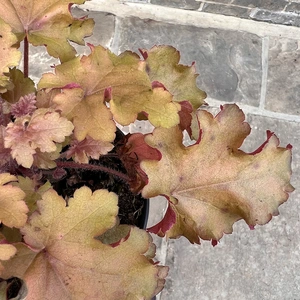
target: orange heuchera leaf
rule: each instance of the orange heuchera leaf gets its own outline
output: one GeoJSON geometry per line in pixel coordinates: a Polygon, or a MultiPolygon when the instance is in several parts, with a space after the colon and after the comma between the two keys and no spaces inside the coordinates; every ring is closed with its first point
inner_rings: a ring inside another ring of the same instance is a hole
{"type": "Polygon", "coordinates": [[[111,143],[107,142],[98,141],[93,139],[88,136],[84,139],[84,140],[80,142],[76,140],[73,140],[70,145],[70,147],[66,152],[66,158],[68,159],[72,157],[75,162],[82,163],[87,163],[89,162],[89,158],[95,159],[99,159],[100,155],[104,155],[106,154],[113,149],[114,146],[111,143]]]}
{"type": "Polygon", "coordinates": [[[7,173],[2,173],[0,176],[0,222],[9,227],[14,227],[19,228],[23,226],[26,222],[27,218],[28,207],[23,200],[25,197],[25,193],[18,187],[7,183],[17,181],[16,177],[7,173]]]}
{"type": "Polygon", "coordinates": [[[152,135],[147,136],[146,141],[151,147],[156,147],[162,154],[162,159],[158,161],[145,161],[140,164],[150,181],[144,188],[142,194],[147,198],[159,195],[166,195],[169,201],[168,217],[152,230],[164,235],[165,231],[168,237],[186,236],[191,242],[199,243],[200,239],[218,241],[224,233],[231,233],[233,223],[243,218],[251,228],[258,224],[262,225],[269,222],[273,215],[278,215],[278,206],[288,199],[288,192],[294,191],[289,182],[291,173],[291,147],[283,148],[279,147],[279,139],[272,133],[268,132],[267,141],[256,151],[252,153],[246,153],[239,149],[245,139],[250,132],[250,127],[244,120],[244,113],[235,105],[225,105],[215,118],[209,113],[203,110],[198,112],[201,136],[196,144],[188,147],[182,146],[182,132],[176,127],[169,129],[156,129],[152,135]]]}
{"type": "Polygon", "coordinates": [[[152,262],[153,253],[151,236],[146,232],[137,228],[128,226],[127,235],[112,245],[103,243],[94,237],[104,234],[116,224],[116,217],[118,212],[117,201],[117,195],[106,190],[98,190],[93,193],[85,186],[76,191],[73,198],[69,199],[67,208],[64,199],[53,190],[45,192],[42,200],[38,202],[39,211],[32,214],[28,223],[22,231],[26,245],[21,243],[15,244],[19,252],[9,261],[3,263],[5,270],[1,275],[4,279],[15,275],[25,280],[28,290],[28,298],[32,300],[39,299],[96,299],[114,300],[119,299],[150,299],[153,294],[161,289],[167,272],[167,268],[158,266],[152,262]]]}
{"type": "MultiPolygon", "coordinates": [[[[88,122],[93,119],[92,124],[84,127],[90,128],[94,124],[93,128],[99,132],[103,132],[103,128],[100,127],[100,122],[105,128],[106,132],[110,132],[107,128],[110,123],[103,111],[97,113],[97,118],[91,118],[85,115],[82,111],[86,111],[91,115],[95,109],[94,105],[90,108],[89,102],[97,103],[97,108],[102,105],[106,108],[104,101],[109,102],[111,118],[113,116],[116,121],[123,125],[127,125],[135,121],[139,113],[143,112],[154,126],[171,127],[179,123],[179,119],[178,112],[181,108],[178,103],[174,103],[172,95],[167,91],[162,88],[157,88],[152,90],[151,83],[147,74],[144,69],[145,65],[136,54],[129,52],[125,52],[117,56],[112,53],[108,50],[100,46],[95,47],[90,45],[91,51],[91,55],[76,58],[63,64],[56,66],[55,70],[55,74],[44,74],[38,85],[39,89],[50,88],[58,88],[69,89],[64,96],[58,94],[52,101],[61,107],[64,113],[69,112],[79,123],[74,122],[76,135],[77,128],[83,128],[82,122],[88,122]],[[76,89],[82,89],[84,92],[84,98],[79,104],[77,100],[79,91],[76,89]],[[93,96],[93,100],[89,99],[93,96]]],[[[82,140],[83,133],[79,138],[77,135],[77,139],[82,140]]],[[[95,139],[91,133],[87,133],[95,139]]]]}
{"type": "Polygon", "coordinates": [[[9,71],[9,67],[16,66],[18,65],[21,58],[21,52],[16,49],[12,47],[17,41],[17,37],[13,34],[10,26],[4,22],[1,18],[1,13],[0,16],[0,47],[1,51],[0,62],[0,93],[3,93],[7,91],[7,88],[12,88],[8,75],[9,71]]]}
{"type": "Polygon", "coordinates": [[[173,96],[175,101],[180,102],[185,100],[190,102],[195,110],[205,103],[206,93],[198,88],[196,82],[196,77],[198,76],[195,72],[195,68],[194,64],[190,67],[179,64],[180,58],[180,52],[173,47],[169,46],[156,46],[149,50],[150,51],[144,49],[140,51],[146,62],[146,69],[152,82],[160,82],[173,96]]]}
{"type": "Polygon", "coordinates": [[[30,168],[32,165],[34,160],[33,155],[36,153],[37,149],[42,152],[55,152],[57,148],[56,142],[60,143],[64,141],[66,136],[71,134],[74,127],[72,123],[65,118],[60,116],[60,114],[50,109],[46,109],[40,108],[35,111],[32,116],[27,115],[16,119],[15,121],[8,124],[6,128],[5,145],[6,148],[10,148],[12,157],[16,159],[19,164],[25,167],[30,168]]]}
{"type": "Polygon", "coordinates": [[[75,49],[69,44],[69,40],[84,45],[83,38],[92,34],[94,23],[93,19],[74,19],[70,12],[70,3],[81,4],[86,0],[48,0],[45,6],[45,1],[35,0],[2,0],[0,8],[0,17],[12,27],[13,31],[18,37],[19,43],[27,35],[28,41],[35,46],[45,45],[49,54],[54,57],[60,58],[61,61],[66,61],[74,57],[76,53],[75,49]]]}

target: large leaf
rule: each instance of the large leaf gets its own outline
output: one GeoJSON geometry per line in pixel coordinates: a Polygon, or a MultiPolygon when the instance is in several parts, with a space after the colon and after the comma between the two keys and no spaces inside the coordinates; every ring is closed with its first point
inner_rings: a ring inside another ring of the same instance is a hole
{"type": "Polygon", "coordinates": [[[81,4],[86,0],[49,0],[45,1],[35,0],[2,0],[0,7],[0,17],[12,27],[13,31],[18,37],[19,43],[26,35],[29,42],[35,46],[46,45],[48,53],[52,56],[59,58],[62,61],[66,61],[74,57],[76,53],[74,48],[69,44],[69,40],[84,45],[83,38],[92,34],[94,23],[93,19],[74,19],[70,12],[70,3],[81,4]]]}
{"type": "MultiPolygon", "coordinates": [[[[98,106],[105,105],[103,100],[109,101],[110,109],[116,121],[123,125],[127,125],[135,121],[139,113],[143,112],[154,126],[159,126],[170,127],[179,123],[178,111],[180,111],[180,105],[174,102],[171,94],[162,88],[156,88],[152,90],[151,83],[147,74],[144,70],[144,62],[141,62],[138,56],[131,52],[125,52],[117,56],[100,46],[95,47],[91,46],[91,55],[78,58],[55,67],[55,74],[44,74],[38,85],[39,88],[57,88],[72,89],[65,93],[65,98],[64,102],[59,95],[53,101],[70,112],[72,105],[77,119],[84,119],[83,122],[88,122],[89,117],[84,115],[81,111],[88,105],[88,101],[82,101],[75,110],[76,104],[74,100],[78,94],[77,88],[81,88],[84,92],[85,99],[92,96],[98,99],[98,106]]],[[[110,132],[107,127],[111,127],[106,116],[104,122],[101,121],[107,132],[110,132]]],[[[102,115],[98,114],[98,122],[104,119],[102,115]]],[[[75,136],[77,127],[75,123],[75,136]]],[[[99,126],[94,126],[96,130],[99,126]]],[[[81,141],[83,137],[77,139],[81,141]]],[[[95,120],[91,123],[95,124],[95,120]]],[[[102,128],[99,133],[103,131],[102,128]]],[[[91,137],[95,138],[89,133],[91,137]]]]}
{"type": "Polygon", "coordinates": [[[231,233],[233,223],[243,218],[251,227],[267,223],[273,216],[278,214],[278,206],[288,199],[288,195],[293,189],[289,182],[291,173],[290,165],[291,159],[291,147],[283,148],[279,147],[279,139],[272,133],[268,132],[267,141],[253,153],[246,153],[239,149],[245,139],[250,132],[250,127],[244,120],[244,113],[235,105],[225,105],[215,119],[209,112],[201,110],[198,114],[201,136],[196,144],[188,147],[182,146],[182,132],[176,127],[168,130],[159,128],[154,131],[153,135],[147,136],[146,141],[151,147],[156,147],[162,154],[162,159],[158,161],[148,161],[142,162],[141,166],[148,176],[149,182],[144,188],[142,194],[146,198],[158,195],[166,195],[169,201],[169,208],[165,218],[156,226],[150,230],[169,237],[185,236],[192,242],[200,243],[200,239],[218,241],[224,233],[231,233]]]}
{"type": "Polygon", "coordinates": [[[12,88],[13,86],[10,81],[8,75],[9,71],[9,67],[16,66],[18,65],[21,58],[21,52],[16,49],[17,48],[11,47],[17,42],[17,38],[12,32],[12,28],[1,19],[1,13],[0,15],[0,47],[1,51],[0,62],[0,93],[6,92],[8,88],[12,88]]]}
{"type": "Polygon", "coordinates": [[[95,237],[102,235],[115,225],[118,211],[116,195],[105,190],[98,190],[93,193],[85,186],[76,191],[73,198],[69,199],[67,208],[64,199],[53,190],[45,192],[42,200],[38,202],[39,212],[33,213],[27,225],[22,230],[26,244],[19,243],[14,245],[18,250],[17,254],[8,262],[3,262],[5,269],[1,276],[5,278],[17,276],[25,280],[28,288],[28,299],[62,299],[66,300],[99,299],[111,300],[134,299],[150,299],[152,295],[160,290],[167,272],[167,268],[157,266],[152,260],[154,254],[152,241],[150,235],[144,231],[130,226],[125,226],[120,232],[125,232],[126,236],[119,236],[120,240],[115,240],[113,244],[105,244],[95,237]]]}
{"type": "Polygon", "coordinates": [[[180,102],[186,100],[190,102],[195,110],[205,103],[206,93],[198,88],[196,82],[196,77],[199,75],[195,73],[195,67],[193,63],[190,67],[180,64],[179,65],[180,57],[180,52],[173,47],[169,46],[156,46],[149,50],[140,50],[146,62],[146,69],[152,82],[158,81],[163,84],[166,88],[174,97],[174,101],[180,102]]]}

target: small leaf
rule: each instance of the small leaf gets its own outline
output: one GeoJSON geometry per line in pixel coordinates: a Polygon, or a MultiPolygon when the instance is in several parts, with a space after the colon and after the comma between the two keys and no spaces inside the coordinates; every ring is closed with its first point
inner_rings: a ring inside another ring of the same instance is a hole
{"type": "Polygon", "coordinates": [[[64,141],[66,136],[69,136],[74,128],[72,123],[65,118],[60,116],[58,113],[50,109],[44,109],[40,108],[35,111],[32,116],[26,116],[18,118],[15,121],[8,124],[6,130],[5,142],[4,143],[6,148],[10,148],[12,157],[16,159],[19,164],[30,169],[33,163],[33,155],[37,153],[37,148],[42,152],[55,152],[57,149],[55,142],[60,143],[64,141]]]}
{"type": "Polygon", "coordinates": [[[153,249],[152,239],[148,233],[137,228],[123,225],[122,232],[129,233],[116,245],[105,244],[94,238],[105,233],[116,224],[118,209],[117,205],[118,200],[116,195],[105,190],[98,190],[93,193],[85,186],[76,191],[73,198],[69,199],[67,208],[64,199],[53,190],[49,190],[43,194],[43,200],[38,202],[39,211],[32,214],[28,223],[22,230],[26,244],[19,243],[14,246],[18,249],[17,254],[9,261],[3,263],[5,270],[1,276],[5,278],[17,276],[23,279],[28,286],[28,299],[43,299],[46,294],[49,299],[103,299],[107,300],[126,299],[149,299],[163,288],[164,279],[167,274],[167,268],[155,265],[148,249],[153,249]]]}
{"type": "Polygon", "coordinates": [[[19,228],[23,226],[26,222],[27,218],[28,207],[23,200],[25,197],[25,193],[18,187],[8,183],[17,180],[16,177],[7,173],[2,173],[0,176],[0,221],[4,224],[9,227],[14,227],[19,228]]]}
{"type": "Polygon", "coordinates": [[[95,159],[99,159],[100,155],[104,155],[106,154],[113,149],[114,146],[111,143],[107,142],[98,141],[93,139],[88,136],[84,140],[80,142],[76,140],[73,140],[70,145],[70,147],[66,152],[66,158],[69,159],[72,157],[75,162],[82,163],[87,163],[89,162],[89,158],[95,159]]]}
{"type": "Polygon", "coordinates": [[[170,223],[166,220],[153,229],[163,235],[165,232],[168,237],[175,238],[183,235],[193,243],[199,243],[201,239],[218,241],[226,233],[231,233],[233,223],[241,219],[245,220],[249,226],[262,225],[267,223],[273,216],[278,214],[278,206],[288,199],[288,193],[294,190],[290,184],[291,168],[291,147],[283,148],[279,146],[279,139],[272,133],[268,133],[267,140],[260,148],[252,153],[246,153],[239,149],[245,139],[250,132],[250,126],[244,121],[245,117],[241,110],[235,105],[225,105],[215,118],[208,112],[202,110],[198,112],[201,136],[196,144],[188,147],[182,146],[182,131],[176,127],[169,129],[156,128],[152,135],[146,136],[146,142],[152,147],[156,147],[162,154],[162,159],[158,161],[142,161],[141,166],[149,178],[148,184],[144,188],[142,194],[146,199],[159,195],[165,195],[169,201],[168,216],[176,215],[176,222],[169,230],[164,224],[170,223]]]}
{"type": "Polygon", "coordinates": [[[17,103],[13,104],[11,108],[11,112],[14,117],[20,117],[24,116],[28,114],[32,114],[36,109],[35,102],[36,104],[36,97],[34,93],[30,93],[32,94],[24,95],[26,96],[20,98],[17,103]]]}
{"type": "Polygon", "coordinates": [[[1,18],[1,12],[0,14],[0,47],[1,51],[0,62],[0,93],[4,93],[9,89],[13,88],[8,75],[9,71],[9,67],[16,66],[18,65],[21,58],[21,52],[12,46],[17,42],[17,38],[12,32],[12,28],[5,22],[1,18]]]}
{"type": "Polygon", "coordinates": [[[146,69],[152,82],[160,82],[173,96],[175,101],[180,102],[185,100],[190,102],[195,110],[205,103],[206,93],[198,88],[196,82],[196,77],[198,76],[195,72],[195,67],[193,63],[190,67],[179,64],[180,58],[179,51],[170,46],[156,46],[149,50],[140,50],[146,62],[146,69]]]}

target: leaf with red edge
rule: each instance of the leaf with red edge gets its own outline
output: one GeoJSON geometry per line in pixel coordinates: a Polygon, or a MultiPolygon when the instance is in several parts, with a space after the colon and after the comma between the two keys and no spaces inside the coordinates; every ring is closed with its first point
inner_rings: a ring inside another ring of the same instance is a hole
{"type": "Polygon", "coordinates": [[[83,38],[92,34],[94,23],[93,19],[74,19],[70,12],[70,8],[72,4],[82,4],[86,0],[47,0],[47,2],[36,0],[2,0],[0,8],[0,17],[12,27],[13,31],[18,37],[19,43],[27,36],[28,41],[35,46],[45,45],[49,54],[54,57],[60,58],[61,61],[66,61],[73,58],[76,53],[75,49],[69,43],[69,40],[79,44],[84,45],[83,38]]]}
{"type": "MultiPolygon", "coordinates": [[[[145,70],[145,63],[141,61],[137,54],[128,51],[116,56],[108,50],[100,46],[95,47],[90,45],[91,51],[91,55],[76,58],[63,64],[56,66],[55,70],[55,74],[44,74],[38,85],[40,89],[58,88],[69,89],[68,94],[64,101],[62,100],[63,96],[56,96],[53,101],[70,112],[70,108],[77,109],[76,118],[81,122],[87,122],[90,118],[85,116],[82,111],[88,103],[84,100],[90,97],[97,98],[98,106],[102,105],[106,107],[103,100],[109,102],[110,112],[114,118],[119,124],[128,125],[136,120],[139,113],[144,113],[154,126],[172,127],[179,123],[179,118],[180,104],[173,102],[172,94],[160,87],[152,89],[150,80],[145,70]],[[75,107],[75,101],[71,94],[78,98],[78,88],[84,90],[84,99],[75,107]]],[[[105,126],[106,132],[111,132],[107,130],[109,123],[105,115],[105,122],[101,121],[105,126]]],[[[100,124],[95,126],[96,120],[93,120],[94,127],[100,128],[100,124]]],[[[99,123],[103,115],[98,115],[97,119],[99,123]]],[[[101,128],[97,130],[102,133],[104,128],[101,128]]],[[[76,139],[83,140],[82,135],[79,139],[78,135],[76,139]]],[[[77,130],[75,123],[75,135],[77,130]]],[[[88,125],[87,129],[93,125],[88,125]]],[[[95,138],[89,133],[91,137],[95,138]]]]}
{"type": "MultiPolygon", "coordinates": [[[[272,133],[268,132],[267,140],[258,150],[251,153],[246,153],[239,149],[245,139],[250,132],[250,126],[244,121],[245,117],[242,111],[235,105],[224,105],[218,115],[214,118],[209,112],[202,110],[198,112],[201,136],[195,145],[185,147],[182,143],[182,131],[177,127],[166,129],[158,128],[154,130],[153,134],[146,137],[146,141],[150,146],[158,149],[162,154],[162,159],[158,161],[143,161],[140,166],[148,176],[148,184],[143,188],[142,195],[146,198],[164,194],[169,200],[170,206],[168,216],[176,214],[176,222],[170,229],[165,232],[168,237],[175,238],[183,235],[193,243],[200,243],[200,239],[218,241],[226,233],[231,233],[233,223],[243,218],[249,226],[253,227],[257,224],[262,225],[267,223],[273,216],[278,214],[278,206],[288,199],[288,193],[293,191],[290,181],[291,171],[291,147],[279,148],[279,139],[272,133]]],[[[163,231],[165,227],[161,226],[155,231],[163,231]]]]}
{"type": "Polygon", "coordinates": [[[22,230],[26,244],[18,243],[14,245],[18,250],[17,254],[11,259],[3,264],[5,268],[1,275],[5,279],[13,276],[17,276],[25,281],[28,288],[28,298],[32,300],[45,298],[50,299],[103,299],[107,300],[126,299],[149,299],[162,289],[168,268],[159,266],[153,262],[154,249],[151,236],[143,230],[123,224],[121,232],[125,232],[125,236],[117,234],[119,242],[115,241],[112,245],[101,242],[101,236],[106,234],[117,223],[118,203],[117,195],[106,190],[99,190],[92,192],[88,187],[82,187],[76,191],[73,198],[69,199],[67,208],[65,200],[53,190],[49,190],[42,195],[43,199],[38,202],[38,211],[32,214],[28,223],[22,230]]]}
{"type": "Polygon", "coordinates": [[[161,156],[160,152],[156,149],[149,146],[144,140],[145,136],[141,133],[127,134],[122,141],[123,145],[117,148],[118,154],[123,163],[123,164],[127,171],[127,173],[130,178],[130,186],[133,191],[140,191],[148,181],[147,176],[144,171],[140,167],[140,163],[144,160],[160,160],[161,156]]]}
{"type": "Polygon", "coordinates": [[[206,93],[198,88],[196,82],[196,77],[198,76],[195,72],[195,67],[193,63],[191,67],[179,64],[180,58],[180,52],[173,47],[163,45],[161,46],[155,46],[149,50],[142,49],[140,51],[146,62],[146,69],[152,82],[160,82],[173,96],[175,102],[189,101],[195,110],[205,103],[206,93]]]}

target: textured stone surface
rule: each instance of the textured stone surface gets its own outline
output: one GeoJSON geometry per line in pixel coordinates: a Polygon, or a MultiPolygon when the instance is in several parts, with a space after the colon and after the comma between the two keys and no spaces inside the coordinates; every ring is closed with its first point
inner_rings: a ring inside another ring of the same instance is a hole
{"type": "Polygon", "coordinates": [[[182,52],[181,63],[190,65],[195,60],[197,71],[201,74],[198,78],[198,85],[207,92],[208,96],[217,99],[224,101],[230,101],[241,102],[252,105],[257,106],[260,98],[261,82],[261,40],[256,35],[244,33],[223,30],[198,28],[191,26],[185,26],[165,24],[148,20],[142,20],[134,18],[128,18],[120,20],[120,37],[117,44],[114,48],[121,50],[130,49],[136,51],[140,48],[150,48],[156,44],[165,44],[174,46],[182,52]]]}
{"type": "MultiPolygon", "coordinates": [[[[169,242],[166,265],[170,265],[169,277],[166,287],[161,296],[161,300],[192,300],[199,299],[204,300],[227,299],[238,300],[254,300],[263,299],[276,300],[280,299],[287,300],[298,300],[300,287],[300,267],[299,234],[300,223],[299,212],[300,195],[294,192],[288,202],[279,207],[280,215],[274,218],[265,226],[257,226],[255,230],[250,230],[243,220],[235,224],[233,234],[224,236],[216,247],[212,247],[209,242],[204,242],[200,245],[192,245],[183,238],[169,242]]],[[[294,174],[293,183],[296,188],[300,186],[300,146],[299,142],[300,138],[299,123],[287,122],[269,118],[254,116],[248,116],[248,120],[253,128],[246,147],[249,151],[255,149],[266,139],[265,130],[268,128],[277,132],[282,141],[283,147],[288,143],[294,144],[294,174]]]]}
{"type": "Polygon", "coordinates": [[[230,16],[234,16],[244,18],[248,18],[250,13],[251,9],[248,8],[235,6],[218,4],[210,3],[205,3],[202,9],[202,11],[212,13],[221,14],[230,16]]]}
{"type": "Polygon", "coordinates": [[[300,80],[299,82],[300,74],[300,44],[298,40],[294,40],[277,38],[270,38],[269,55],[269,65],[267,89],[266,102],[266,108],[278,112],[300,115],[300,80]]]}
{"type": "Polygon", "coordinates": [[[286,5],[287,5],[287,1],[283,0],[239,0],[233,0],[232,3],[232,4],[237,5],[251,7],[264,8],[270,10],[276,11],[283,10],[286,5]]]}
{"type": "Polygon", "coordinates": [[[196,0],[150,0],[150,1],[152,4],[161,5],[165,6],[178,8],[183,9],[197,9],[200,7],[200,3],[195,1],[196,0]]]}
{"type": "Polygon", "coordinates": [[[267,10],[261,9],[256,9],[251,12],[250,17],[252,19],[259,21],[263,21],[272,23],[277,24],[299,26],[299,17],[297,14],[293,14],[285,12],[272,12],[267,10]]]}

